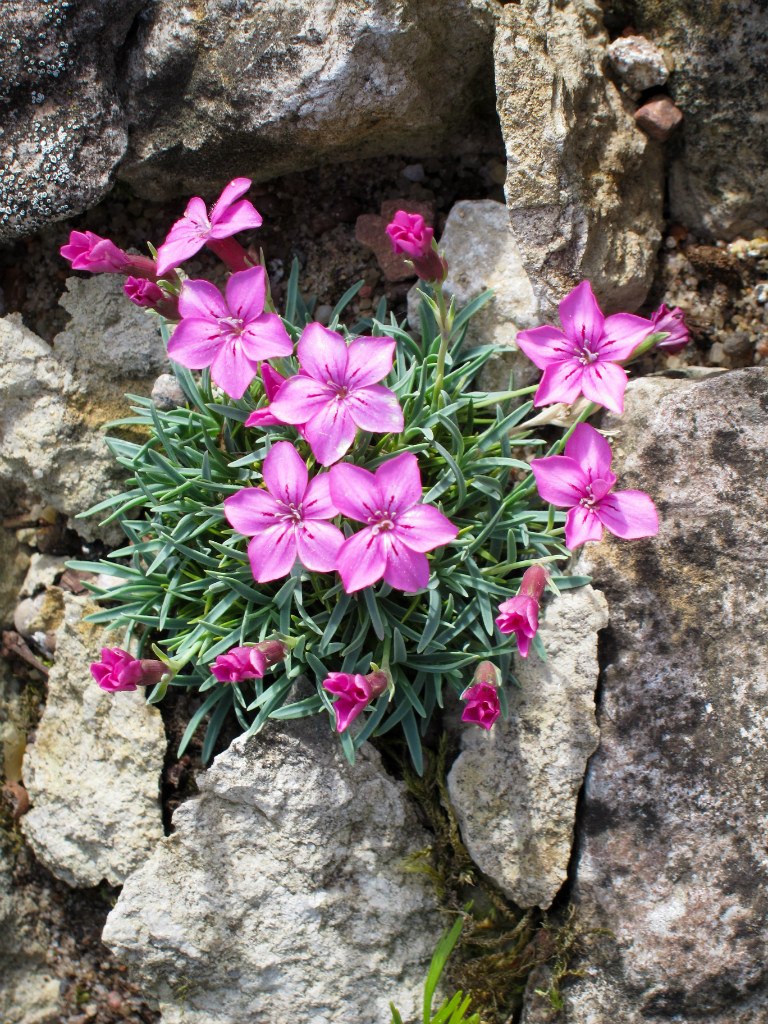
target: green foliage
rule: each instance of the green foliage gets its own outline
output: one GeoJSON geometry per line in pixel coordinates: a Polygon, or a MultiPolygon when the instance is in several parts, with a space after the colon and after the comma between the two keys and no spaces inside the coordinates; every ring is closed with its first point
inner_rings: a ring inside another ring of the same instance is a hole
{"type": "MultiPolygon", "coordinates": [[[[396,339],[396,363],[387,382],[403,406],[406,426],[402,435],[359,434],[348,460],[371,470],[405,450],[417,454],[425,488],[424,501],[436,504],[460,530],[457,541],[431,553],[429,587],[417,595],[406,595],[383,583],[348,596],[336,575],[311,573],[297,564],[289,578],[268,585],[254,582],[246,552],[246,538],[232,530],[223,515],[222,499],[242,488],[261,484],[261,463],[275,440],[291,439],[313,465],[309,449],[293,427],[244,428],[249,413],[266,402],[258,378],[241,401],[228,399],[212,387],[208,370],[198,376],[177,365],[173,368],[188,400],[185,407],[160,412],[147,397],[130,395],[133,415],[109,426],[130,429],[131,440],[113,435],[107,441],[117,461],[128,471],[127,490],[88,511],[120,525],[128,541],[103,563],[75,562],[74,567],[118,576],[118,585],[108,590],[93,589],[105,607],[90,619],[123,628],[145,649],[154,641],[174,669],[170,685],[196,691],[203,699],[181,742],[180,754],[206,719],[203,758],[211,757],[219,730],[231,712],[249,735],[258,732],[267,721],[331,712],[332,704],[321,684],[329,671],[368,673],[373,664],[388,669],[394,684],[340,738],[349,760],[370,736],[401,730],[417,772],[423,771],[422,740],[434,710],[443,706],[446,687],[462,692],[479,660],[492,659],[510,682],[514,639],[500,634],[493,623],[498,603],[515,593],[524,568],[535,562],[556,562],[569,556],[562,542],[562,514],[543,509],[535,495],[527,462],[531,452],[548,454],[544,442],[524,429],[533,405],[523,399],[533,388],[489,394],[471,390],[473,380],[498,348],[463,348],[468,320],[490,296],[487,292],[460,312],[440,310],[432,293],[425,293],[421,308],[422,336],[416,340],[380,306],[375,320],[354,326],[396,339]],[[290,643],[289,654],[265,679],[222,685],[209,673],[212,660],[232,647],[277,637],[290,643]]],[[[300,296],[295,265],[288,286],[284,324],[295,340],[312,313],[300,296]]],[[[356,291],[351,288],[333,312],[333,327],[356,291]]],[[[295,359],[272,361],[284,375],[296,373],[295,359]]],[[[149,697],[161,700],[166,682],[149,697]]],[[[568,584],[555,574],[554,586],[568,584]]]]}

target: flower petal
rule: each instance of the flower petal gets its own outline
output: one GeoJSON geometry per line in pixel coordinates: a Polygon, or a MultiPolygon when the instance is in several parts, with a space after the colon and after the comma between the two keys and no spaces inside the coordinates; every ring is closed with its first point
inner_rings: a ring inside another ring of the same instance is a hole
{"type": "Polygon", "coordinates": [[[414,551],[405,545],[399,537],[396,531],[382,534],[386,552],[386,567],[384,573],[384,579],[390,586],[407,593],[414,593],[425,588],[429,581],[429,566],[427,558],[423,553],[414,551]]]}
{"type": "Polygon", "coordinates": [[[629,313],[619,313],[606,318],[604,323],[603,334],[598,346],[601,358],[617,361],[622,361],[629,358],[634,350],[639,345],[657,329],[650,320],[629,313]]]}
{"type": "Polygon", "coordinates": [[[554,456],[531,460],[531,467],[539,494],[543,500],[560,507],[569,507],[577,505],[586,494],[589,481],[586,474],[577,462],[567,456],[554,456]]]}
{"type": "Polygon", "coordinates": [[[397,398],[393,392],[381,385],[370,385],[351,392],[344,401],[349,414],[360,429],[384,433],[400,433],[404,426],[403,413],[397,398]]]}
{"type": "Polygon", "coordinates": [[[594,427],[586,423],[580,423],[575,428],[565,447],[565,456],[570,458],[579,464],[590,482],[594,479],[605,479],[610,472],[612,460],[612,452],[609,442],[594,427]]]}
{"type": "Polygon", "coordinates": [[[159,276],[164,276],[167,272],[195,254],[203,247],[210,227],[204,202],[198,197],[193,197],[189,202],[183,216],[171,228],[165,241],[158,249],[157,272],[159,276]]]}
{"type": "Polygon", "coordinates": [[[588,541],[598,541],[602,539],[603,527],[594,509],[587,508],[582,506],[576,506],[569,511],[566,517],[565,532],[566,546],[571,550],[588,541]]]}
{"type": "Polygon", "coordinates": [[[434,506],[426,504],[417,504],[397,517],[394,532],[412,551],[425,552],[449,543],[457,537],[458,529],[434,506]]]}
{"type": "Polygon", "coordinates": [[[249,357],[258,361],[279,357],[289,356],[293,354],[293,345],[280,317],[275,314],[264,314],[246,324],[241,334],[242,344],[249,357]]]}
{"type": "Polygon", "coordinates": [[[651,499],[646,493],[635,490],[626,490],[610,494],[603,498],[596,507],[597,515],[604,526],[621,539],[636,539],[657,535],[659,526],[657,511],[651,499]]]}
{"type": "Polygon", "coordinates": [[[299,559],[307,569],[320,572],[328,572],[336,569],[339,551],[345,542],[344,534],[337,527],[329,523],[318,520],[312,520],[301,523],[296,530],[296,539],[299,559]]]}
{"type": "Polygon", "coordinates": [[[618,414],[623,414],[624,396],[628,379],[625,370],[615,363],[599,360],[583,368],[581,380],[581,389],[585,397],[591,401],[604,406],[608,409],[618,414]]]}
{"type": "Polygon", "coordinates": [[[211,214],[210,219],[212,224],[235,202],[240,199],[248,190],[251,186],[252,180],[245,177],[236,177],[225,186],[220,195],[211,208],[211,214]]]}
{"type": "Polygon", "coordinates": [[[389,374],[392,368],[395,348],[394,340],[382,338],[362,337],[354,340],[349,346],[346,379],[349,387],[356,389],[380,382],[389,374]]]}
{"type": "MultiPolygon", "coordinates": [[[[330,495],[331,501],[342,514],[356,521],[366,522],[383,506],[382,495],[378,483],[378,471],[376,476],[363,468],[345,463],[345,464],[333,466],[329,473],[330,495]]],[[[419,498],[422,492],[419,483],[419,498]]]]}
{"type": "Polygon", "coordinates": [[[421,501],[423,489],[417,457],[412,453],[406,452],[382,464],[374,473],[381,500],[380,506],[398,517],[409,508],[421,501]]]}
{"type": "Polygon", "coordinates": [[[583,281],[559,302],[560,319],[564,332],[569,339],[581,348],[585,341],[596,341],[602,336],[605,319],[599,307],[589,282],[583,281]]]}
{"type": "Polygon", "coordinates": [[[249,357],[244,350],[239,337],[230,335],[223,340],[211,365],[211,378],[228,396],[236,400],[241,398],[258,372],[258,362],[249,357]]]}
{"type": "Polygon", "coordinates": [[[346,540],[339,551],[337,559],[337,569],[341,577],[344,588],[347,593],[353,593],[373,584],[382,578],[387,564],[387,559],[381,534],[375,535],[371,529],[365,529],[346,540]]]}
{"type": "Polygon", "coordinates": [[[567,361],[551,364],[545,368],[537,391],[534,398],[535,407],[561,402],[567,404],[573,403],[583,391],[581,385],[584,367],[578,360],[572,359],[567,361]]]}
{"type": "Polygon", "coordinates": [[[222,338],[218,324],[206,319],[190,318],[182,321],[176,326],[167,346],[168,357],[190,369],[199,369],[211,365],[222,344],[222,338]]]}
{"type": "Polygon", "coordinates": [[[209,237],[215,240],[221,240],[229,237],[241,231],[254,229],[260,227],[263,221],[261,216],[249,200],[243,200],[234,204],[227,210],[218,215],[212,213],[211,226],[209,237]]]}
{"type": "Polygon", "coordinates": [[[253,535],[275,525],[281,510],[275,500],[264,488],[246,487],[224,499],[224,511],[226,519],[236,531],[245,535],[253,535]]]}
{"type": "Polygon", "coordinates": [[[317,461],[324,466],[330,466],[344,456],[353,443],[356,433],[356,426],[343,402],[334,400],[327,403],[321,410],[305,423],[303,432],[317,461]]]}
{"type": "Polygon", "coordinates": [[[305,327],[297,346],[297,353],[301,367],[312,377],[324,384],[331,382],[341,385],[346,384],[347,362],[347,346],[340,334],[329,330],[319,323],[310,323],[305,327]]]}
{"type": "Polygon", "coordinates": [[[282,422],[290,424],[303,424],[319,413],[328,405],[335,401],[335,392],[325,384],[319,382],[313,378],[298,374],[286,380],[271,403],[270,408],[275,416],[282,422]]]}
{"type": "Polygon", "coordinates": [[[246,322],[256,319],[263,313],[266,291],[266,274],[263,267],[257,266],[246,270],[233,273],[228,280],[226,287],[226,302],[229,309],[229,314],[246,322]]]}
{"type": "Polygon", "coordinates": [[[294,446],[288,440],[275,443],[264,460],[262,470],[264,481],[271,495],[276,499],[286,504],[300,505],[303,501],[308,482],[308,471],[304,461],[294,446]]]}
{"type": "Polygon", "coordinates": [[[314,477],[309,483],[302,504],[302,514],[304,521],[333,519],[339,512],[331,498],[330,489],[330,476],[327,472],[314,477]]]}
{"type": "Polygon", "coordinates": [[[259,532],[248,544],[248,555],[254,577],[259,583],[268,582],[290,574],[297,557],[297,546],[293,524],[281,524],[259,532]]]}
{"type": "Polygon", "coordinates": [[[515,342],[522,352],[540,369],[544,369],[551,364],[561,362],[570,358],[573,353],[574,345],[561,329],[546,325],[534,329],[521,331],[516,335],[515,342]]]}
{"type": "Polygon", "coordinates": [[[179,298],[179,312],[182,318],[194,317],[216,321],[226,318],[230,315],[226,302],[218,289],[210,282],[203,280],[186,280],[183,285],[179,298]]]}

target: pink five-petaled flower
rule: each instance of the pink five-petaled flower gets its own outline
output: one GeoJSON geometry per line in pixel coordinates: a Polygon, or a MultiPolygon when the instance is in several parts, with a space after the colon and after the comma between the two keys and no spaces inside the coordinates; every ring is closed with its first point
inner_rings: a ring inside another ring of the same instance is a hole
{"type": "Polygon", "coordinates": [[[325,521],[333,518],[339,513],[329,496],[329,479],[327,473],[308,480],[307,467],[299,454],[290,442],[278,442],[273,446],[264,460],[262,471],[266,488],[245,488],[225,499],[224,510],[227,519],[237,532],[254,537],[248,544],[248,553],[253,575],[257,582],[263,583],[288,575],[297,559],[309,570],[327,573],[336,568],[337,555],[344,539],[340,529],[325,521]]]}
{"type": "Polygon", "coordinates": [[[487,730],[491,728],[499,716],[501,711],[498,689],[500,674],[498,668],[490,662],[484,661],[477,666],[474,674],[472,683],[461,695],[461,699],[466,702],[462,714],[462,721],[476,724],[487,730]]]}
{"type": "Polygon", "coordinates": [[[623,413],[623,401],[628,375],[618,363],[628,359],[639,344],[656,329],[649,320],[627,313],[619,313],[606,318],[600,310],[589,283],[585,281],[572,290],[559,304],[562,329],[551,326],[543,326],[517,333],[516,344],[536,366],[544,371],[534,401],[535,407],[556,403],[572,404],[580,395],[619,414],[623,413]]]}
{"type": "Polygon", "coordinates": [[[688,329],[685,323],[683,311],[678,307],[670,309],[663,303],[650,318],[656,332],[668,332],[668,337],[658,342],[655,347],[665,352],[669,355],[679,353],[690,341],[688,329]]]}
{"type": "Polygon", "coordinates": [[[351,723],[371,701],[380,695],[387,688],[388,682],[386,674],[382,672],[373,672],[366,675],[331,672],[323,682],[323,688],[338,697],[334,704],[334,710],[336,718],[336,728],[338,733],[345,731],[351,723]]]}
{"type": "Polygon", "coordinates": [[[107,692],[134,691],[139,685],[148,686],[155,685],[168,669],[161,661],[150,659],[136,659],[128,652],[119,648],[102,648],[100,662],[90,664],[91,674],[100,687],[107,692]]]}
{"type": "Polygon", "coordinates": [[[87,271],[94,273],[131,273],[136,276],[152,278],[156,276],[157,267],[154,261],[146,257],[126,253],[109,240],[89,231],[81,232],[72,230],[68,243],[60,248],[60,255],[71,262],[72,269],[87,271]]]}
{"type": "Polygon", "coordinates": [[[418,214],[410,214],[402,210],[396,212],[392,221],[386,226],[386,231],[390,238],[394,253],[406,256],[410,259],[417,274],[423,280],[431,281],[444,279],[446,272],[446,264],[432,246],[434,233],[432,228],[426,225],[423,217],[418,214]]]}
{"type": "Polygon", "coordinates": [[[240,682],[247,679],[262,678],[268,667],[284,658],[286,653],[286,646],[278,641],[266,641],[255,645],[236,647],[217,657],[211,667],[211,672],[218,681],[225,682],[240,682]]]}
{"type": "Polygon", "coordinates": [[[234,271],[244,270],[248,266],[245,251],[231,236],[241,231],[261,227],[262,218],[250,201],[241,198],[251,185],[251,180],[246,178],[236,178],[227,185],[212,208],[209,215],[203,200],[197,196],[190,199],[182,218],[173,225],[165,241],[158,250],[158,276],[163,275],[195,254],[206,244],[234,271]]]}
{"type": "Polygon", "coordinates": [[[635,539],[653,536],[658,532],[658,515],[650,497],[642,491],[629,490],[610,494],[617,478],[611,471],[612,452],[609,443],[590,425],[583,423],[577,426],[566,444],[564,455],[532,460],[531,467],[540,496],[554,506],[569,508],[565,528],[566,544],[570,550],[585,542],[601,540],[604,527],[622,539],[635,539]]]}
{"type": "Polygon", "coordinates": [[[495,620],[500,632],[506,634],[515,633],[519,651],[522,657],[528,657],[530,644],[538,629],[538,614],[541,597],[548,577],[546,571],[540,566],[535,565],[528,568],[523,576],[518,594],[500,604],[499,609],[500,614],[495,620]]]}
{"type": "Polygon", "coordinates": [[[284,423],[300,426],[318,462],[327,467],[342,458],[354,441],[357,429],[376,432],[401,432],[404,424],[402,410],[393,392],[377,383],[387,376],[392,367],[395,341],[383,338],[361,337],[353,340],[348,348],[342,336],[316,323],[310,323],[304,330],[296,349],[302,372],[285,381],[270,407],[272,414],[284,423]]]}
{"type": "Polygon", "coordinates": [[[382,578],[394,588],[409,593],[423,589],[429,581],[429,565],[424,553],[451,542],[457,535],[458,529],[434,506],[421,503],[423,490],[417,459],[412,453],[406,452],[386,462],[373,473],[347,463],[332,467],[329,475],[331,499],[342,514],[367,524],[366,528],[346,540],[338,555],[338,568],[346,593],[353,593],[371,585],[382,578]]]}
{"type": "Polygon", "coordinates": [[[266,290],[266,275],[263,267],[255,267],[232,275],[227,282],[225,299],[213,284],[204,280],[186,280],[179,298],[179,313],[182,318],[168,343],[168,356],[191,370],[211,366],[211,378],[226,394],[235,399],[241,398],[256,374],[260,360],[293,354],[293,346],[280,317],[275,314],[264,313],[266,290]]]}

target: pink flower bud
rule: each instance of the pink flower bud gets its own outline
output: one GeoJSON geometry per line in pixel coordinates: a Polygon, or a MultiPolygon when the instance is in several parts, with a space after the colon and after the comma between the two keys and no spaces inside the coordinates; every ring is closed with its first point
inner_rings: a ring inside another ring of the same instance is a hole
{"type": "Polygon", "coordinates": [[[443,281],[447,272],[447,266],[433,246],[434,230],[427,225],[421,215],[398,211],[391,222],[385,229],[390,238],[394,252],[406,256],[410,259],[419,278],[429,281],[443,281]]]}
{"type": "Polygon", "coordinates": [[[678,307],[670,309],[663,303],[652,316],[651,321],[656,332],[668,332],[669,336],[656,344],[655,348],[670,354],[675,354],[681,351],[688,343],[690,339],[688,330],[685,323],[683,311],[678,307]]]}
{"type": "Polygon", "coordinates": [[[278,641],[265,641],[256,645],[236,647],[224,654],[217,657],[211,668],[211,672],[219,681],[233,683],[255,678],[262,678],[268,667],[283,659],[286,653],[286,647],[278,641]]]}
{"type": "Polygon", "coordinates": [[[132,277],[127,278],[124,284],[124,291],[128,298],[136,305],[143,308],[154,308],[165,298],[165,294],[157,284],[147,279],[132,277]]]}
{"type": "Polygon", "coordinates": [[[500,615],[495,619],[500,632],[506,634],[515,633],[521,657],[527,657],[530,647],[530,643],[538,629],[538,614],[540,600],[549,574],[540,566],[536,565],[528,568],[524,574],[518,595],[502,603],[499,607],[500,615]]]}
{"type": "Polygon", "coordinates": [[[367,675],[340,673],[329,673],[322,685],[328,692],[339,696],[334,705],[337,732],[343,732],[370,702],[386,690],[389,680],[385,672],[372,672],[367,675]]]}
{"type": "Polygon", "coordinates": [[[487,730],[491,728],[499,716],[501,711],[497,685],[499,677],[498,669],[491,662],[482,662],[476,669],[473,682],[461,695],[461,699],[466,703],[462,715],[462,721],[478,725],[487,730]]]}
{"type": "Polygon", "coordinates": [[[129,264],[129,257],[110,240],[101,237],[90,231],[81,232],[71,231],[69,243],[61,247],[60,252],[61,256],[70,261],[73,269],[88,271],[94,273],[123,273],[129,264]]]}
{"type": "Polygon", "coordinates": [[[100,662],[91,664],[90,669],[92,676],[101,688],[108,692],[133,691],[139,686],[154,686],[167,671],[167,667],[160,661],[151,659],[137,659],[124,650],[117,648],[103,648],[100,662]]]}

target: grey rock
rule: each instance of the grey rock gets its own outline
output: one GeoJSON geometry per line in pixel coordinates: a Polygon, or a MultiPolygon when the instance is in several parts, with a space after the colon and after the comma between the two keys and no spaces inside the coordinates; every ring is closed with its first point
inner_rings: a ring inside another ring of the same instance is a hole
{"type": "Polygon", "coordinates": [[[429,839],[416,820],[402,786],[387,776],[374,749],[363,747],[353,768],[346,763],[336,739],[321,722],[306,720],[281,733],[275,728],[249,741],[238,739],[198,781],[202,794],[174,812],[175,834],[162,841],[146,864],[129,877],[104,929],[103,941],[137,972],[146,991],[158,997],[165,1024],[255,1024],[266,1021],[290,1021],[296,1024],[365,1024],[389,1018],[388,1001],[393,1000],[408,1020],[416,1016],[423,981],[441,925],[428,880],[405,869],[408,856],[428,845],[429,839]]]}
{"type": "Polygon", "coordinates": [[[176,377],[168,372],[157,377],[152,387],[151,396],[153,402],[158,409],[166,411],[186,405],[187,399],[184,391],[176,377]]]}
{"type": "Polygon", "coordinates": [[[56,652],[48,683],[48,697],[34,742],[27,749],[24,760],[24,778],[33,806],[22,820],[23,832],[35,855],[60,879],[74,886],[93,886],[105,879],[112,885],[121,884],[132,870],[144,863],[163,833],[158,787],[167,743],[159,711],[145,703],[143,690],[114,694],[102,692],[90,675],[89,663],[98,659],[101,646],[116,646],[118,638],[83,620],[83,615],[96,608],[85,599],[64,593],[64,618],[56,633],[56,652]]]}
{"type": "Polygon", "coordinates": [[[600,6],[593,0],[524,0],[503,7],[495,41],[497,104],[507,152],[506,194],[513,232],[543,315],[551,315],[561,297],[581,280],[589,279],[606,311],[635,310],[644,301],[653,276],[662,223],[663,170],[660,151],[636,126],[619,89],[602,74],[607,42],[600,6]]]}
{"type": "Polygon", "coordinates": [[[134,17],[146,0],[50,0],[44,3],[31,3],[26,0],[4,0],[0,28],[0,221],[0,244],[94,206],[108,191],[114,169],[125,152],[128,140],[123,112],[116,93],[116,66],[134,17]]]}
{"type": "Polygon", "coordinates": [[[629,89],[639,93],[647,89],[664,85],[669,77],[669,72],[662,51],[650,41],[642,36],[632,35],[617,38],[607,48],[607,55],[613,68],[629,89]]]}
{"type": "Polygon", "coordinates": [[[549,907],[565,881],[571,850],[577,797],[583,781],[587,760],[597,746],[599,734],[595,720],[595,693],[598,675],[597,632],[608,624],[607,607],[602,595],[589,586],[564,592],[547,606],[539,631],[547,651],[547,661],[540,661],[533,652],[527,660],[517,659],[514,671],[521,687],[509,692],[510,716],[507,722],[498,721],[490,733],[468,728],[462,731],[462,751],[448,776],[448,786],[466,848],[479,868],[521,907],[549,907]]]}
{"type": "MultiPolygon", "coordinates": [[[[428,153],[449,147],[453,153],[478,125],[477,108],[493,109],[491,47],[494,13],[485,0],[374,0],[364,4],[347,0],[268,0],[253,5],[230,0],[211,0],[203,5],[183,0],[160,0],[149,7],[125,65],[124,93],[132,143],[119,174],[143,195],[159,198],[197,192],[212,193],[237,174],[260,180],[330,162],[404,152],[428,153]]],[[[492,129],[490,116],[480,130],[484,134],[492,129]]]]}
{"type": "Polygon", "coordinates": [[[590,547],[578,568],[591,573],[609,601],[611,630],[599,709],[601,743],[588,769],[580,824],[573,896],[587,948],[571,966],[586,973],[564,987],[565,1009],[557,1019],[531,994],[525,1024],[599,1024],[674,1021],[680,1024],[758,1024],[768,1019],[768,985],[764,971],[768,949],[768,862],[765,849],[766,792],[768,788],[768,652],[764,579],[768,556],[768,521],[765,490],[765,452],[768,441],[768,370],[753,367],[699,380],[645,379],[629,385],[624,419],[612,422],[619,486],[643,488],[655,498],[662,522],[658,538],[632,543],[611,539],[590,547]]]}

